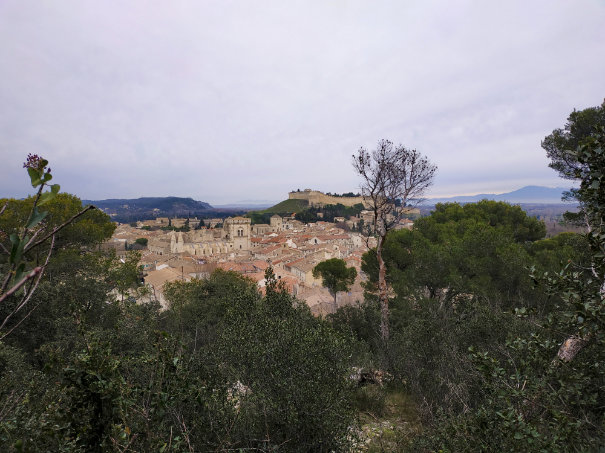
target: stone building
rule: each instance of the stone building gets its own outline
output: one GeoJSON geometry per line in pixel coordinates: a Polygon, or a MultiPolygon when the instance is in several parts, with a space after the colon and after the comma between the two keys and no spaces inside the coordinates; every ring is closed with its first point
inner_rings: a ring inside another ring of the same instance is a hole
{"type": "Polygon", "coordinates": [[[151,239],[148,245],[149,250],[159,255],[188,253],[193,256],[210,256],[249,251],[251,247],[251,230],[250,219],[238,217],[224,219],[223,228],[215,229],[192,230],[188,232],[179,232],[171,231],[163,236],[151,239]]]}
{"type": "Polygon", "coordinates": [[[270,225],[273,233],[274,232],[279,232],[283,230],[283,218],[278,215],[273,215],[270,219],[270,225]]]}
{"type": "Polygon", "coordinates": [[[254,224],[256,225],[252,225],[252,231],[257,235],[263,235],[272,232],[272,228],[271,225],[267,224],[254,224]]]}
{"type": "Polygon", "coordinates": [[[227,218],[224,222],[223,229],[225,233],[225,239],[233,244],[233,248],[237,250],[250,250],[251,246],[250,240],[251,226],[251,219],[238,216],[239,217],[227,218]]]}

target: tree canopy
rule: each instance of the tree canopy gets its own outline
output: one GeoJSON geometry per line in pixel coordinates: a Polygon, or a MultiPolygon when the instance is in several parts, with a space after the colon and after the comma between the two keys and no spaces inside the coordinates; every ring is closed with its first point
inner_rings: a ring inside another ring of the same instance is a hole
{"type": "Polygon", "coordinates": [[[595,132],[595,127],[605,127],[605,101],[600,106],[592,107],[581,110],[574,110],[569,116],[563,128],[557,128],[542,141],[542,147],[546,152],[547,156],[551,161],[549,166],[558,172],[561,177],[568,179],[579,180],[582,171],[586,165],[578,160],[578,155],[574,152],[582,142],[595,132]]]}
{"type": "MultiPolygon", "coordinates": [[[[545,236],[545,228],[543,223],[526,215],[518,206],[512,206],[506,203],[486,200],[462,206],[456,203],[438,204],[432,214],[416,221],[414,230],[394,231],[388,235],[384,248],[384,258],[388,268],[387,279],[399,295],[415,294],[426,295],[446,303],[456,300],[457,296],[463,294],[487,298],[507,307],[512,299],[518,301],[519,297],[538,305],[540,300],[532,294],[532,284],[526,268],[530,266],[532,250],[531,243],[545,236]]],[[[378,281],[378,267],[375,252],[364,255],[362,269],[370,276],[369,289],[378,281]]]]}
{"type": "Polygon", "coordinates": [[[347,267],[344,260],[336,258],[332,258],[321,262],[314,267],[312,272],[314,277],[317,278],[321,276],[323,286],[326,287],[334,298],[334,304],[336,308],[336,297],[338,292],[344,291],[348,291],[350,287],[354,282],[357,275],[357,270],[353,267],[347,267]]]}

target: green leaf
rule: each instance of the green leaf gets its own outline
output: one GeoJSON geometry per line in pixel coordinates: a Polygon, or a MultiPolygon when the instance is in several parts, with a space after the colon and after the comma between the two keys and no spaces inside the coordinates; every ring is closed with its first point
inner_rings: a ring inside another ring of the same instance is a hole
{"type": "Polygon", "coordinates": [[[34,227],[41,221],[45,218],[48,213],[47,211],[42,212],[38,212],[37,207],[35,207],[32,215],[26,227],[27,228],[29,229],[34,227]]]}
{"type": "Polygon", "coordinates": [[[45,183],[51,180],[52,179],[52,175],[48,172],[44,174],[42,181],[45,183]]]}
{"type": "Polygon", "coordinates": [[[11,235],[11,241],[13,244],[12,248],[9,262],[13,264],[20,262],[22,257],[24,247],[27,243],[30,237],[26,236],[22,239],[24,240],[19,240],[14,233],[11,235]],[[13,241],[13,235],[16,237],[16,242],[13,241]]]}
{"type": "Polygon", "coordinates": [[[14,264],[20,262],[25,244],[27,244],[29,237],[27,236],[21,241],[16,233],[12,233],[10,236],[10,240],[12,244],[11,252],[10,254],[9,263],[14,264]]]}
{"type": "Polygon", "coordinates": [[[42,183],[42,182],[40,178],[41,176],[39,171],[35,169],[31,168],[28,168],[27,170],[30,177],[32,187],[36,187],[42,183]]]}
{"type": "Polygon", "coordinates": [[[55,198],[56,194],[57,193],[50,192],[46,192],[42,193],[38,202],[38,206],[44,205],[55,198]]]}
{"type": "Polygon", "coordinates": [[[14,263],[16,262],[15,258],[16,258],[18,248],[20,243],[18,235],[16,233],[12,233],[10,236],[10,240],[12,244],[11,251],[9,259],[9,263],[14,263]]]}
{"type": "Polygon", "coordinates": [[[60,190],[60,185],[58,184],[54,184],[50,186],[50,192],[46,192],[42,193],[38,202],[38,205],[42,205],[45,204],[54,199],[59,192],[60,190]]]}
{"type": "Polygon", "coordinates": [[[18,267],[15,274],[14,281],[15,283],[19,282],[22,278],[25,272],[25,263],[21,263],[18,267]]]}

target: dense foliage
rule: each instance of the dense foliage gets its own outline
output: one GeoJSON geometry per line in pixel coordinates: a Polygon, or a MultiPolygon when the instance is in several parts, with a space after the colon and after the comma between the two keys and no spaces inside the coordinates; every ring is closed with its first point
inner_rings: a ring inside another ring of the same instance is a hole
{"type": "MultiPolygon", "coordinates": [[[[489,200],[471,204],[439,204],[431,215],[417,221],[413,230],[389,231],[382,250],[389,292],[389,338],[381,335],[381,309],[377,295],[378,267],[376,250],[363,256],[366,298],[356,306],[342,307],[326,319],[314,318],[305,304],[288,294],[268,268],[264,294],[252,281],[234,273],[218,270],[207,279],[165,284],[166,307],[161,307],[142,285],[137,253],[131,252],[121,259],[98,248],[115,230],[107,215],[97,210],[83,212],[79,198],[44,188],[49,179],[45,161],[32,159],[27,170],[38,195],[24,200],[0,200],[0,275],[6,283],[0,294],[0,382],[0,441],[3,451],[115,452],[246,451],[359,451],[528,452],[601,451],[605,442],[605,128],[583,129],[582,135],[565,154],[570,176],[581,182],[576,194],[582,205],[587,234],[566,233],[546,239],[544,225],[515,206],[489,200]],[[387,419],[395,394],[414,409],[403,414],[408,418],[387,419]],[[27,277],[37,267],[45,272],[27,277]],[[16,310],[25,299],[27,310],[16,310]]],[[[350,284],[352,274],[339,259],[316,269],[334,294],[350,284]]],[[[575,134],[576,126],[598,110],[574,113],[565,132],[558,135],[575,134]]]]}
{"type": "MultiPolygon", "coordinates": [[[[303,451],[340,451],[348,446],[355,421],[351,403],[350,359],[353,340],[311,315],[307,307],[286,293],[269,270],[266,294],[262,296],[253,282],[233,273],[217,271],[208,280],[172,283],[165,289],[170,305],[164,310],[146,294],[139,280],[138,255],[130,253],[124,261],[99,251],[95,245],[112,234],[113,226],[106,215],[96,212],[63,230],[46,273],[30,302],[37,307],[0,345],[0,441],[5,451],[206,451],[244,449],[303,451]]],[[[56,205],[49,205],[48,222],[59,222],[81,203],[74,197],[59,195],[56,205]]],[[[18,212],[27,212],[29,200],[9,202],[11,217],[2,217],[1,229],[9,231],[19,225],[18,212]]],[[[12,302],[12,295],[0,309],[9,310],[12,302]]]]}
{"type": "Polygon", "coordinates": [[[567,157],[578,163],[575,175],[582,182],[577,194],[582,201],[589,230],[588,235],[564,234],[545,240],[543,226],[526,216],[516,207],[489,201],[461,206],[455,204],[439,205],[433,214],[417,222],[414,230],[391,233],[385,245],[388,279],[393,290],[391,321],[392,336],[385,355],[374,331],[368,328],[379,314],[371,301],[377,277],[376,254],[370,253],[364,257],[363,269],[370,275],[368,301],[361,309],[348,308],[332,318],[336,324],[366,340],[384,366],[405,382],[405,386],[417,402],[425,429],[423,435],[400,440],[398,448],[416,451],[597,451],[605,445],[605,386],[603,318],[605,311],[605,265],[604,202],[605,134],[598,128],[567,157]]]}
{"type": "Polygon", "coordinates": [[[311,207],[301,212],[297,212],[295,218],[300,221],[306,223],[312,223],[322,220],[320,221],[334,222],[334,217],[343,217],[347,219],[352,216],[358,216],[364,208],[363,204],[359,203],[352,206],[346,206],[338,203],[334,205],[326,205],[322,207],[311,207]]]}
{"type": "Polygon", "coordinates": [[[592,107],[581,110],[574,110],[569,116],[563,128],[557,128],[542,141],[542,146],[551,162],[549,166],[558,172],[560,176],[569,179],[581,179],[580,173],[586,166],[578,159],[578,155],[575,152],[578,146],[595,132],[595,127],[605,127],[605,101],[600,106],[592,107]]]}
{"type": "MultiPolygon", "coordinates": [[[[524,334],[509,337],[504,349],[505,354],[499,358],[484,348],[472,349],[472,357],[483,378],[484,396],[473,410],[441,422],[433,435],[418,441],[416,445],[426,449],[439,449],[448,451],[597,451],[605,447],[605,333],[603,329],[605,318],[605,128],[598,127],[574,150],[568,151],[570,159],[578,163],[575,176],[582,181],[577,195],[582,201],[589,230],[586,239],[588,247],[588,260],[581,263],[578,255],[571,258],[563,270],[556,273],[543,273],[533,270],[533,276],[541,283],[547,294],[554,297],[555,305],[546,317],[542,317],[524,334]]],[[[586,259],[586,246],[582,244],[580,255],[586,259]]]]}

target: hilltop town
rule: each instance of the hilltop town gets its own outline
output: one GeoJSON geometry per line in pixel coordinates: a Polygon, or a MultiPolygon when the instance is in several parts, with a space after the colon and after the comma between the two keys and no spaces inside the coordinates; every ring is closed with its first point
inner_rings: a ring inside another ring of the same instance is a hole
{"type": "MultiPolygon", "coordinates": [[[[333,222],[323,221],[304,223],[295,218],[295,213],[282,216],[275,214],[270,217],[270,223],[252,223],[250,218],[239,216],[222,219],[175,218],[161,217],[132,224],[119,224],[111,240],[104,245],[108,248],[114,248],[119,255],[123,255],[130,249],[139,249],[145,282],[150,291],[150,296],[164,305],[163,284],[176,280],[187,281],[196,278],[207,278],[216,268],[236,272],[254,280],[262,291],[265,285],[264,272],[271,265],[277,277],[291,293],[307,303],[314,314],[322,315],[335,311],[333,298],[322,285],[321,279],[314,278],[311,271],[319,262],[332,258],[340,258],[357,270],[358,276],[350,292],[337,294],[337,305],[342,306],[363,300],[363,291],[361,283],[366,277],[361,270],[361,256],[370,248],[375,246],[375,239],[366,237],[360,232],[362,224],[368,226],[373,223],[372,211],[362,210],[358,216],[335,217],[333,222]]],[[[321,208],[333,204],[352,206],[361,203],[367,207],[367,202],[360,196],[334,196],[307,189],[289,193],[289,199],[307,200],[309,206],[321,208]]],[[[411,228],[414,221],[402,218],[399,228],[411,228]]]]}

